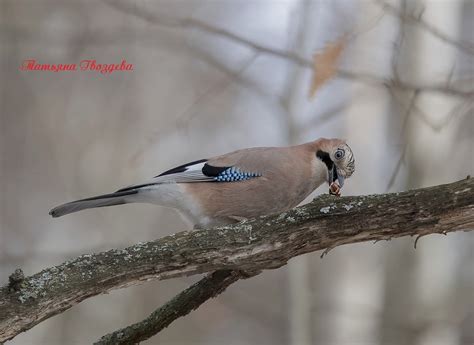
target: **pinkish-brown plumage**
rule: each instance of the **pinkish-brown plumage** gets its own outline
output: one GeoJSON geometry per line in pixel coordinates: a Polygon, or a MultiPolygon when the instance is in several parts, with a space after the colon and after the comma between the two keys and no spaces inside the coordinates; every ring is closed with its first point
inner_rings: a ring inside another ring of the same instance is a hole
{"type": "Polygon", "coordinates": [[[115,193],[77,201],[59,206],[50,212],[54,217],[88,208],[135,202],[147,202],[178,209],[196,226],[204,226],[228,223],[241,219],[282,212],[295,207],[324,182],[333,183],[338,179],[341,188],[345,178],[350,177],[354,170],[354,161],[352,152],[344,141],[337,139],[321,139],[304,144],[287,147],[267,147],[243,149],[209,159],[178,167],[164,173],[145,183],[121,189],[115,193]],[[252,177],[237,179],[230,182],[219,182],[222,172],[227,168],[237,169],[239,175],[244,172],[253,173],[252,177]]]}
{"type": "Polygon", "coordinates": [[[326,179],[327,175],[324,170],[315,169],[314,165],[316,158],[309,144],[286,148],[259,148],[240,150],[227,155],[214,158],[209,161],[210,165],[223,166],[237,166],[246,171],[255,171],[263,175],[260,177],[241,182],[207,183],[191,183],[184,186],[186,192],[199,202],[205,216],[218,222],[227,222],[233,218],[252,218],[262,215],[280,212],[293,208],[297,205],[326,179]]]}

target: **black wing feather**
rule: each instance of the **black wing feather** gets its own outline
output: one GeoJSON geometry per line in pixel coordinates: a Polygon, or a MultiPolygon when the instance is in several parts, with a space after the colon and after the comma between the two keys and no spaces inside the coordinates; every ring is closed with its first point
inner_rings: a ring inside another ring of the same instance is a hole
{"type": "MultiPolygon", "coordinates": [[[[201,171],[202,174],[200,178],[198,170],[189,170],[189,174],[187,179],[186,174],[182,175],[181,173],[185,173],[188,171],[188,168],[194,165],[206,162],[209,160],[207,159],[202,159],[181,165],[172,169],[166,171],[154,177],[154,178],[158,178],[169,175],[174,175],[178,176],[182,179],[181,182],[215,182],[214,178],[230,167],[216,167],[205,163],[201,171]]],[[[116,193],[120,193],[127,192],[159,184],[164,182],[156,181],[158,182],[152,181],[151,182],[135,185],[129,186],[118,190],[116,193]]]]}
{"type": "Polygon", "coordinates": [[[202,163],[208,161],[208,159],[203,159],[195,161],[185,164],[181,165],[172,169],[166,171],[154,177],[159,177],[172,174],[183,172],[187,170],[187,166],[188,167],[192,165],[202,163]]]}
{"type": "Polygon", "coordinates": [[[230,168],[229,166],[223,167],[218,167],[212,166],[206,163],[202,169],[202,173],[206,176],[211,177],[216,177],[224,171],[230,168]]]}

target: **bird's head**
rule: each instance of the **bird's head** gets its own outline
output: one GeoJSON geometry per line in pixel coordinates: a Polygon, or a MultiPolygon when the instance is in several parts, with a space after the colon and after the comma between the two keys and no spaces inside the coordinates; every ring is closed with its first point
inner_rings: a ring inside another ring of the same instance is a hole
{"type": "Polygon", "coordinates": [[[322,161],[326,165],[328,172],[328,183],[330,186],[333,182],[337,181],[340,187],[342,187],[345,179],[350,177],[355,170],[355,162],[353,153],[351,149],[344,140],[336,139],[321,139],[316,142],[316,157],[322,161]]]}

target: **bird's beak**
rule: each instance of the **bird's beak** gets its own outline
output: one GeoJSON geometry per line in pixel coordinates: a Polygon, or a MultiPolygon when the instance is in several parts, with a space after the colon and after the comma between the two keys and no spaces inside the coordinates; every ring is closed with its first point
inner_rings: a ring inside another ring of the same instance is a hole
{"type": "Polygon", "coordinates": [[[329,172],[329,182],[328,180],[329,185],[330,185],[337,180],[340,188],[341,187],[342,188],[344,184],[344,177],[338,174],[335,166],[333,166],[331,170],[329,172]]]}
{"type": "Polygon", "coordinates": [[[344,184],[344,179],[345,181],[344,177],[338,174],[336,175],[338,176],[337,179],[340,187],[342,188],[344,184]]]}
{"type": "Polygon", "coordinates": [[[329,169],[328,172],[328,184],[330,185],[335,181],[337,180],[338,176],[337,171],[334,165],[333,166],[330,171],[329,169]]]}

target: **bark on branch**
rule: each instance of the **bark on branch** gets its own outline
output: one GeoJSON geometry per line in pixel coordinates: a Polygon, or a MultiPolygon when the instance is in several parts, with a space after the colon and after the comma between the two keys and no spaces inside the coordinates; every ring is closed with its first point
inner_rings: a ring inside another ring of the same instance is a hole
{"type": "Polygon", "coordinates": [[[211,273],[176,296],[167,303],[153,312],[144,320],[101,337],[94,345],[105,345],[136,344],[152,337],[178,318],[186,315],[193,310],[198,308],[201,304],[223,292],[227,287],[242,278],[248,278],[252,274],[247,274],[241,271],[233,270],[222,270],[211,273]]]}
{"type": "Polygon", "coordinates": [[[454,183],[399,193],[339,198],[328,196],[321,196],[309,204],[279,215],[268,216],[234,225],[190,232],[182,232],[153,241],[139,244],[126,248],[82,256],[25,278],[20,274],[13,278],[10,283],[0,289],[0,342],[8,340],[48,318],[60,313],[87,298],[113,290],[155,279],[165,279],[221,270],[256,271],[284,266],[291,257],[323,249],[328,250],[340,245],[368,241],[386,240],[397,237],[422,235],[474,229],[474,179],[467,179],[454,183]]]}

